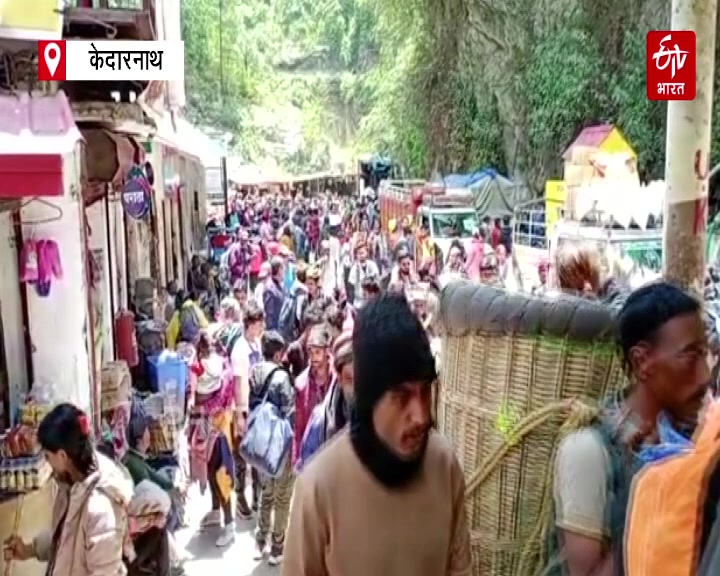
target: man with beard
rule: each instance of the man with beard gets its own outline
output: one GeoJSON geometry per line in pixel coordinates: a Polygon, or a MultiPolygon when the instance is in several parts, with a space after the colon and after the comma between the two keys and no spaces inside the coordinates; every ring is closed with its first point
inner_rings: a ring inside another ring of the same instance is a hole
{"type": "Polygon", "coordinates": [[[335,375],[335,382],[326,406],[327,410],[325,436],[328,440],[345,427],[349,419],[354,393],[354,375],[352,351],[352,332],[342,332],[333,343],[333,364],[335,375]]]}
{"type": "Polygon", "coordinates": [[[384,295],[366,304],[359,312],[353,332],[354,400],[349,429],[339,433],[308,465],[297,480],[285,552],[284,576],[362,576],[391,574],[395,576],[469,576],[471,572],[469,533],[465,513],[465,486],[462,472],[451,445],[431,427],[431,387],[436,378],[435,365],[426,333],[408,305],[404,295],[384,295]]]}
{"type": "Polygon", "coordinates": [[[410,253],[402,247],[396,254],[396,263],[391,272],[390,281],[391,284],[396,284],[401,283],[406,287],[408,287],[417,281],[413,274],[412,267],[412,261],[410,253]]]}
{"type": "Polygon", "coordinates": [[[296,461],[296,470],[301,470],[319,450],[324,445],[328,442],[340,431],[344,428],[348,421],[354,393],[353,387],[352,332],[343,332],[334,340],[332,353],[334,372],[332,384],[322,403],[314,409],[303,436],[300,452],[296,461]]]}
{"type": "Polygon", "coordinates": [[[355,262],[352,266],[349,275],[349,282],[352,287],[353,297],[353,303],[356,308],[360,308],[364,304],[364,300],[361,287],[363,279],[369,275],[373,275],[379,278],[379,270],[377,264],[373,261],[368,259],[368,251],[367,246],[363,241],[355,247],[355,262]]]}
{"type": "Polygon", "coordinates": [[[678,435],[691,438],[701,406],[708,392],[710,376],[707,360],[708,347],[700,303],[676,287],[663,281],[643,286],[629,296],[618,316],[619,344],[630,382],[626,389],[615,394],[605,406],[596,425],[569,434],[558,447],[555,466],[554,489],[556,530],[551,543],[558,551],[558,558],[551,558],[552,568],[543,574],[592,575],[625,575],[623,563],[627,509],[633,477],[642,465],[642,454],[645,449],[657,443],[659,417],[666,418],[678,435]]]}
{"type": "Polygon", "coordinates": [[[307,345],[309,334],[313,327],[323,323],[324,319],[324,312],[321,305],[323,303],[317,300],[304,311],[301,327],[302,332],[299,338],[288,346],[283,364],[295,380],[308,367],[307,349],[307,345]]]}
{"type": "Polygon", "coordinates": [[[309,366],[300,374],[295,383],[296,399],[294,440],[293,449],[294,459],[299,453],[302,439],[311,414],[315,407],[322,402],[330,387],[333,375],[330,364],[328,349],[331,343],[331,334],[329,326],[324,322],[315,326],[310,330],[307,342],[309,361],[309,366]]]}

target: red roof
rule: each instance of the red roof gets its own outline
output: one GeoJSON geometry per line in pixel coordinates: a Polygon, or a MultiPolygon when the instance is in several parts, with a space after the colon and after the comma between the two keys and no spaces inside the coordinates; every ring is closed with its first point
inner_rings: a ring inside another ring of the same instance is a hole
{"type": "Polygon", "coordinates": [[[0,95],[0,116],[3,120],[0,130],[0,155],[17,154],[41,155],[48,154],[65,154],[71,152],[81,137],[75,123],[70,105],[63,91],[51,96],[32,96],[26,92],[15,95],[0,95]]]}
{"type": "Polygon", "coordinates": [[[577,146],[588,147],[599,147],[602,143],[610,134],[615,127],[611,124],[603,124],[584,128],[570,146],[567,148],[563,154],[563,158],[567,160],[569,159],[572,149],[577,146]]]}

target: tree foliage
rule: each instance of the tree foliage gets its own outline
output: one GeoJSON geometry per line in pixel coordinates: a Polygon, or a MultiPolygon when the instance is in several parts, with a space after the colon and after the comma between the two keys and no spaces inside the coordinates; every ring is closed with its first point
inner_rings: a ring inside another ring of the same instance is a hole
{"type": "MultiPolygon", "coordinates": [[[[646,178],[663,177],[667,105],[647,100],[645,81],[645,38],[648,30],[668,28],[670,0],[659,3],[646,0],[506,0],[500,3],[493,0],[412,0],[408,10],[404,1],[378,2],[373,5],[383,29],[380,67],[383,76],[378,81],[394,86],[402,76],[406,89],[380,89],[369,116],[373,127],[385,127],[383,138],[375,141],[410,167],[411,172],[422,177],[430,171],[472,170],[491,165],[525,181],[540,193],[546,179],[562,177],[561,154],[584,127],[605,122],[614,124],[623,132],[638,154],[641,173],[646,178]],[[417,47],[430,46],[432,52],[417,47]]],[[[720,161],[720,139],[713,137],[713,161],[720,161]]],[[[720,137],[720,127],[714,122],[713,132],[720,137]]]]}
{"type": "Polygon", "coordinates": [[[601,89],[606,80],[597,44],[589,32],[578,28],[563,28],[545,34],[531,49],[527,68],[523,80],[523,86],[527,99],[528,112],[527,121],[527,157],[533,163],[526,165],[530,174],[538,174],[541,178],[549,176],[547,170],[557,167],[558,161],[566,146],[577,133],[578,128],[599,119],[606,106],[607,97],[602,94],[601,89]]]}
{"type": "Polygon", "coordinates": [[[351,147],[356,138],[356,130],[369,107],[369,93],[363,80],[376,61],[374,13],[360,0],[183,0],[182,21],[186,50],[187,113],[194,122],[229,131],[235,135],[235,149],[248,161],[261,162],[270,156],[291,173],[327,169],[340,149],[351,147]]]}
{"type": "Polygon", "coordinates": [[[183,37],[185,41],[187,110],[191,120],[201,125],[229,131],[236,135],[240,135],[246,116],[247,104],[257,98],[259,77],[262,67],[262,59],[256,43],[243,32],[252,21],[252,14],[243,11],[238,0],[183,0],[181,16],[183,37]]]}
{"type": "MultiPolygon", "coordinates": [[[[273,155],[284,168],[293,172],[327,169],[340,162],[348,166],[355,152],[387,153],[402,164],[408,176],[425,177],[433,172],[468,171],[491,165],[541,191],[546,179],[562,177],[561,153],[584,127],[606,122],[618,125],[638,154],[641,173],[647,178],[663,177],[667,106],[647,100],[645,92],[645,37],[648,30],[668,27],[670,1],[646,0],[355,0],[183,0],[183,27],[186,49],[188,112],[195,121],[233,132],[238,150],[250,161],[273,155]]],[[[713,158],[720,161],[720,125],[713,123],[713,158]]]]}

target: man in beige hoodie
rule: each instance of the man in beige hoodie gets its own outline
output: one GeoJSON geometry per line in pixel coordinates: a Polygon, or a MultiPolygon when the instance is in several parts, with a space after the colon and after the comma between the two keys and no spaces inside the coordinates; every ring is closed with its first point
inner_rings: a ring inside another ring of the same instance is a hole
{"type": "Polygon", "coordinates": [[[369,302],[359,311],[353,333],[354,401],[348,430],[341,432],[312,459],[296,481],[284,554],[282,576],[469,576],[471,572],[469,532],[465,514],[465,485],[462,471],[449,442],[432,429],[431,408],[432,385],[436,378],[435,365],[426,333],[403,295],[382,295],[369,302]]]}

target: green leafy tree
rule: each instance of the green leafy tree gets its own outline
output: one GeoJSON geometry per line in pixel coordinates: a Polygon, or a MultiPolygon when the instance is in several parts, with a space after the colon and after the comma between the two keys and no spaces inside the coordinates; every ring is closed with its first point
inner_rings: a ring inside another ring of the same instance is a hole
{"type": "MultiPolygon", "coordinates": [[[[326,170],[355,153],[376,152],[391,155],[411,177],[427,177],[431,172],[468,171],[491,165],[541,192],[547,178],[562,177],[561,153],[585,126],[605,121],[618,125],[638,153],[641,174],[646,178],[661,177],[664,171],[666,105],[646,100],[644,39],[648,29],[663,29],[669,17],[669,2],[606,0],[505,0],[206,0],[183,0],[182,22],[186,48],[187,113],[195,122],[233,133],[235,149],[252,162],[271,156],[288,172],[326,170]]],[[[720,123],[713,122],[713,161],[720,161],[720,123]]]]}
{"type": "Polygon", "coordinates": [[[183,36],[185,43],[186,71],[187,114],[195,123],[229,131],[239,137],[246,119],[247,104],[257,97],[261,62],[254,43],[241,33],[245,23],[237,0],[183,0],[181,16],[183,36]]]}
{"type": "Polygon", "coordinates": [[[591,34],[581,25],[564,26],[548,30],[531,49],[522,85],[527,96],[528,115],[527,120],[527,171],[535,187],[541,190],[545,180],[559,171],[561,154],[582,127],[603,121],[607,97],[602,90],[606,80],[598,47],[591,34]]]}
{"type": "Polygon", "coordinates": [[[617,125],[632,144],[637,153],[641,174],[645,179],[662,178],[664,173],[665,151],[665,135],[667,112],[667,107],[665,103],[649,101],[646,96],[645,60],[646,56],[645,36],[634,31],[626,33],[623,45],[623,58],[611,84],[611,93],[616,114],[615,119],[617,125]]]}

